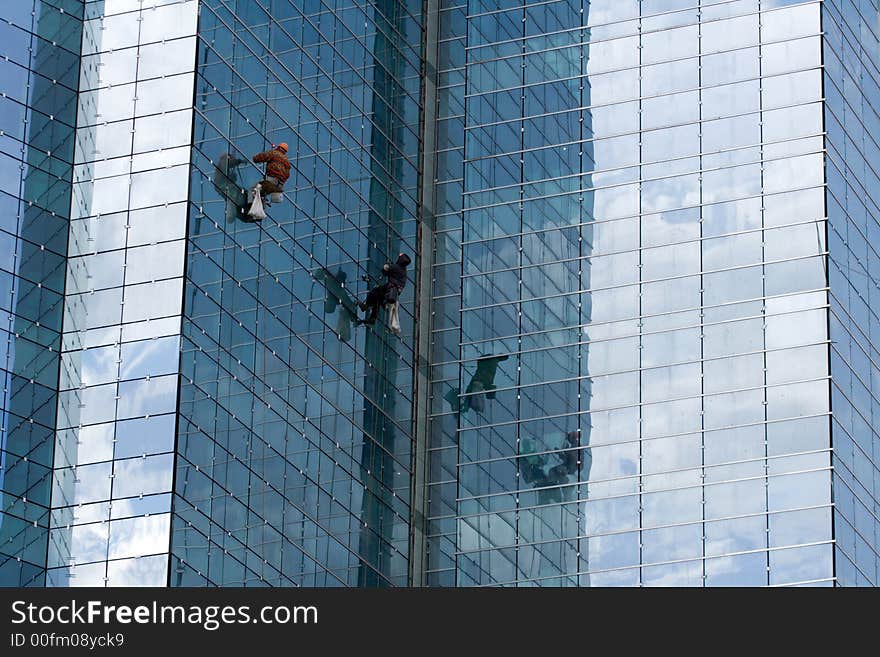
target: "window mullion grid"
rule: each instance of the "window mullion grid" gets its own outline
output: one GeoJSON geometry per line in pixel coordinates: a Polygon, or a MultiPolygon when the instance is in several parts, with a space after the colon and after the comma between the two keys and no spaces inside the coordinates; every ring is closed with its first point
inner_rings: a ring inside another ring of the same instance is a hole
{"type": "Polygon", "coordinates": [[[642,15],[643,11],[642,0],[639,0],[638,34],[639,38],[639,101],[638,119],[640,136],[638,145],[639,155],[638,209],[639,213],[638,238],[638,271],[639,288],[638,303],[639,329],[638,362],[640,371],[639,380],[639,411],[638,434],[639,441],[638,450],[638,512],[639,516],[638,529],[639,574],[638,585],[642,588],[644,575],[642,564],[644,560],[643,553],[643,524],[644,484],[643,447],[642,443],[643,433],[643,406],[641,369],[643,365],[644,331],[642,296],[643,260],[644,255],[642,235],[643,225],[642,181],[643,175],[643,169],[642,160],[643,156],[642,133],[642,112],[643,106],[642,95],[643,91],[642,76],[644,68],[642,64],[643,58],[642,15]]]}
{"type": "MultiPolygon", "coordinates": [[[[523,291],[522,280],[523,258],[523,239],[524,183],[525,177],[523,153],[525,149],[524,118],[526,112],[525,103],[526,63],[526,31],[527,7],[524,2],[522,9],[521,32],[522,36],[520,77],[522,86],[520,90],[520,143],[521,155],[519,159],[519,194],[518,215],[519,227],[517,263],[518,267],[517,284],[517,346],[521,350],[523,329],[522,318],[522,297],[523,291]]],[[[520,574],[520,553],[519,546],[522,538],[521,533],[520,501],[517,494],[515,506],[515,534],[516,538],[515,561],[515,572],[520,574]]],[[[521,414],[522,404],[520,397],[521,375],[521,359],[518,357],[516,375],[516,407],[521,414]]],[[[518,456],[521,449],[521,423],[516,424],[516,443],[518,456]]],[[[523,477],[519,471],[519,459],[517,459],[517,482],[523,477]]],[[[534,528],[534,513],[531,513],[532,524],[534,528]]],[[[532,577],[530,572],[527,577],[532,577]]],[[[534,562],[534,550],[532,560],[534,562]]]]}
{"type": "MultiPolygon", "coordinates": [[[[581,176],[592,169],[591,161],[586,158],[584,149],[585,137],[584,125],[588,116],[592,129],[592,112],[588,109],[590,93],[586,84],[588,59],[583,50],[589,50],[587,35],[591,32],[588,27],[589,0],[582,0],[580,13],[581,17],[580,34],[581,39],[579,97],[581,109],[580,121],[579,172],[581,176]]],[[[585,437],[588,446],[591,438],[589,417],[583,431],[580,430],[584,411],[589,412],[591,401],[592,385],[588,382],[587,395],[582,395],[579,382],[577,436],[577,462],[578,482],[577,493],[578,499],[588,499],[590,471],[584,472],[584,461],[587,451],[582,449],[585,437]]],[[[584,259],[592,250],[593,225],[589,220],[594,218],[594,207],[590,207],[585,221],[584,197],[582,193],[579,198],[579,240],[578,247],[579,261],[578,266],[580,289],[589,289],[591,276],[590,262],[584,259]]],[[[589,571],[589,539],[582,538],[586,533],[586,511],[578,506],[576,516],[579,537],[576,546],[576,572],[589,571]]],[[[578,378],[582,381],[589,376],[589,345],[579,339],[578,358],[578,378]]],[[[586,313],[582,303],[584,295],[578,292],[579,335],[583,335],[581,326],[589,325],[592,313],[591,301],[587,304],[586,313]]],[[[589,575],[574,578],[577,585],[590,586],[589,575]]]]}
{"type": "Polygon", "coordinates": [[[768,429],[767,424],[768,414],[767,339],[766,264],[766,242],[764,194],[765,190],[764,162],[765,150],[763,142],[764,138],[763,113],[763,60],[762,15],[763,3],[759,0],[758,29],[758,77],[759,137],[761,161],[760,176],[761,203],[760,212],[761,240],[762,296],[764,300],[762,304],[762,315],[764,319],[762,327],[763,367],[763,390],[762,394],[764,426],[764,480],[765,496],[764,505],[765,529],[764,544],[766,559],[766,585],[770,585],[770,555],[769,544],[770,526],[769,503],[769,458],[768,429]]]}
{"type": "MultiPolygon", "coordinates": [[[[703,308],[705,299],[704,292],[705,279],[703,272],[704,268],[703,255],[705,246],[702,216],[703,198],[703,146],[702,65],[703,60],[702,53],[703,44],[702,37],[702,12],[698,9],[697,31],[698,49],[697,64],[698,86],[700,90],[698,94],[698,120],[699,194],[701,220],[699,224],[699,271],[700,283],[699,287],[700,327],[699,339],[700,361],[700,403],[701,407],[700,420],[700,445],[701,467],[700,472],[701,494],[701,585],[705,588],[707,579],[706,566],[706,463],[705,416],[706,407],[705,384],[705,349],[704,322],[705,318],[703,308]]],[[[704,1],[700,0],[700,9],[704,1]]]]}
{"type": "MultiPolygon", "coordinates": [[[[466,188],[464,165],[467,152],[467,139],[463,138],[461,144],[462,161],[461,168],[461,194],[458,212],[460,217],[460,238],[459,279],[461,284],[459,290],[458,343],[458,385],[457,390],[459,409],[461,409],[464,375],[462,358],[463,326],[463,315],[462,311],[465,297],[463,286],[465,267],[465,221],[464,192],[466,188]]],[[[456,476],[455,480],[456,494],[455,505],[457,518],[456,523],[456,546],[460,542],[462,531],[462,479],[461,474],[462,470],[461,429],[462,431],[461,411],[455,414],[455,422],[456,476]]],[[[464,76],[465,80],[462,102],[464,109],[464,124],[467,125],[468,107],[470,100],[467,94],[467,81],[468,68],[465,62],[464,76]]],[[[454,557],[454,571],[453,582],[454,586],[461,586],[461,556],[456,553],[454,557]]],[[[463,41],[466,49],[469,39],[468,19],[466,23],[463,41]]],[[[440,93],[444,92],[438,88],[438,103],[440,93]]],[[[432,180],[425,183],[431,184],[432,180]]]]}

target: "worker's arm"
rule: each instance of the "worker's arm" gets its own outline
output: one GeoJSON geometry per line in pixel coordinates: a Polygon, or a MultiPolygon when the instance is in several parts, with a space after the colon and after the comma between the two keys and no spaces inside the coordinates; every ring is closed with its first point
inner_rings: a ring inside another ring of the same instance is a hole
{"type": "Polygon", "coordinates": [[[391,263],[387,263],[383,265],[382,274],[384,276],[389,280],[391,279],[392,273],[392,265],[391,263]]]}
{"type": "Polygon", "coordinates": [[[253,162],[256,163],[266,162],[270,160],[271,153],[270,151],[266,151],[257,154],[253,156],[253,162]]]}

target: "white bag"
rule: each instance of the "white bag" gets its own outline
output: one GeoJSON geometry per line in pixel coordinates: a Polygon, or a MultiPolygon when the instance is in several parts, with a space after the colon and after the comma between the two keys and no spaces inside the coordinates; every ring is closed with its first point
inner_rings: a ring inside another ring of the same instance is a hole
{"type": "Polygon", "coordinates": [[[401,329],[399,321],[398,308],[398,303],[389,304],[389,324],[392,331],[395,335],[399,336],[401,333],[401,329]]]}
{"type": "Polygon", "coordinates": [[[261,185],[257,184],[253,191],[254,198],[248,213],[249,216],[255,219],[261,220],[267,216],[263,208],[260,191],[261,191],[261,185]]]}

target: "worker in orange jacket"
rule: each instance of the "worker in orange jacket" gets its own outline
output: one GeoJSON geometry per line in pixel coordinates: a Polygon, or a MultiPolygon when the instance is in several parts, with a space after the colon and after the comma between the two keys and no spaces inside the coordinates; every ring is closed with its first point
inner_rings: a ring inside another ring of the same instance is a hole
{"type": "Polygon", "coordinates": [[[265,178],[258,183],[261,187],[262,196],[282,192],[283,186],[290,176],[291,165],[287,156],[288,144],[283,142],[269,150],[257,154],[252,157],[254,163],[266,163],[266,169],[265,178]]]}

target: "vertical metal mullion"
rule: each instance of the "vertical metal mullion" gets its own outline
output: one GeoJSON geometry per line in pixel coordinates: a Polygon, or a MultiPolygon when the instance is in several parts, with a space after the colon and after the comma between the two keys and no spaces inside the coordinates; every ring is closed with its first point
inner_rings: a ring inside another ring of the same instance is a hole
{"type": "Polygon", "coordinates": [[[420,133],[422,170],[420,176],[421,185],[418,208],[419,218],[417,225],[418,264],[416,268],[415,315],[415,356],[413,364],[413,402],[414,406],[409,546],[409,586],[427,586],[428,553],[431,542],[427,537],[429,530],[428,484],[431,480],[428,453],[431,430],[430,397],[433,386],[430,367],[433,330],[433,276],[435,241],[436,120],[439,100],[437,90],[438,60],[439,0],[423,0],[420,133]]]}
{"type": "Polygon", "coordinates": [[[767,341],[766,337],[767,315],[766,282],[766,246],[765,216],[764,159],[765,155],[763,121],[763,61],[762,16],[763,2],[759,0],[758,7],[758,84],[759,120],[760,168],[761,206],[760,210],[762,243],[761,247],[762,287],[762,357],[763,365],[762,392],[764,447],[764,472],[765,506],[764,512],[765,526],[764,544],[766,569],[765,584],[770,585],[769,542],[770,527],[769,522],[769,460],[767,394],[767,341]]]}
{"type": "MultiPolygon", "coordinates": [[[[171,518],[171,526],[169,532],[169,539],[167,569],[167,586],[172,587],[173,542],[174,534],[174,512],[178,478],[178,463],[180,444],[181,404],[183,381],[183,347],[182,343],[186,313],[186,294],[188,270],[189,238],[193,207],[189,200],[192,196],[193,181],[190,175],[186,205],[186,216],[184,222],[184,235],[185,247],[183,257],[181,296],[181,313],[178,334],[180,339],[177,370],[178,382],[175,405],[175,420],[170,510],[171,518]]],[[[198,63],[200,43],[201,5],[197,10],[193,66],[192,113],[190,136],[191,169],[195,160],[195,140],[196,120],[198,113],[196,102],[198,95],[198,63]]],[[[196,232],[200,230],[202,213],[200,211],[196,218],[196,232]]],[[[193,283],[191,307],[194,303],[197,288],[193,283]]],[[[206,123],[203,119],[202,139],[204,139],[206,123]]],[[[199,185],[203,185],[203,178],[200,177],[199,185]]],[[[207,59],[207,50],[205,50],[205,62],[207,59]]],[[[186,551],[186,544],[182,547],[186,551]]]]}
{"type": "MultiPolygon", "coordinates": [[[[255,436],[254,420],[256,416],[257,398],[257,391],[252,388],[251,393],[250,433],[249,448],[247,456],[249,469],[253,472],[257,471],[253,465],[253,448],[255,436]]],[[[258,232],[256,260],[258,264],[258,269],[255,283],[257,304],[261,303],[261,291],[264,291],[259,270],[262,266],[262,236],[264,229],[258,222],[257,227],[258,232]]],[[[254,333],[255,350],[254,357],[254,367],[255,379],[258,379],[257,372],[257,349],[258,343],[263,344],[260,339],[259,308],[258,304],[254,333]]],[[[266,48],[271,51],[273,18],[269,15],[267,21],[266,48]]],[[[264,343],[261,348],[263,365],[259,380],[264,383],[266,374],[266,352],[264,343]]],[[[269,100],[269,91],[270,77],[268,67],[264,67],[266,74],[266,89],[265,94],[267,101],[269,100]]],[[[268,102],[264,106],[264,113],[263,120],[264,130],[268,131],[268,102]]],[[[247,522],[245,530],[245,544],[250,546],[250,523],[247,522]]],[[[251,512],[251,487],[248,487],[248,517],[251,512]]],[[[263,573],[260,572],[260,582],[264,581],[263,573]]],[[[249,569],[244,565],[245,578],[249,569]]],[[[283,574],[279,571],[279,578],[283,578],[283,574]]],[[[261,486],[266,486],[265,482],[261,482],[261,486]]],[[[261,449],[266,449],[264,444],[261,449]]],[[[268,271],[268,267],[263,270],[268,271]]]]}
{"type": "MultiPolygon", "coordinates": [[[[116,352],[118,361],[117,366],[116,389],[114,415],[114,430],[113,451],[108,513],[108,530],[104,568],[105,572],[104,577],[105,587],[108,581],[110,536],[112,528],[112,506],[113,494],[116,472],[116,448],[120,391],[122,335],[126,290],[127,266],[123,266],[122,280],[122,302],[119,313],[118,340],[116,352]]],[[[130,151],[128,167],[128,184],[126,210],[127,217],[126,226],[130,225],[131,219],[131,197],[135,132],[134,126],[137,121],[137,100],[133,100],[132,129],[130,141],[130,151]]],[[[143,9],[139,9],[137,50],[139,55],[141,50],[142,24],[143,9]]],[[[130,231],[126,229],[124,250],[126,265],[128,261],[129,250],[128,245],[130,231]]],[[[136,88],[141,57],[137,56],[135,66],[134,80],[136,88]]],[[[172,530],[169,524],[169,535],[172,530]]]]}
{"type": "MultiPolygon", "coordinates": [[[[462,190],[460,215],[461,221],[459,274],[460,282],[458,324],[459,343],[458,348],[458,369],[459,373],[458,392],[459,410],[456,414],[456,515],[456,547],[454,582],[456,586],[460,585],[460,571],[458,551],[460,544],[461,528],[461,504],[460,500],[462,496],[461,475],[462,466],[461,437],[462,424],[461,419],[461,407],[464,390],[462,349],[463,335],[463,306],[464,296],[463,287],[465,259],[464,255],[465,219],[465,213],[464,194],[466,185],[465,166],[463,162],[467,160],[467,139],[462,139],[462,190]]],[[[468,114],[468,60],[466,55],[464,65],[464,121],[466,126],[468,114]]],[[[469,43],[469,19],[465,18],[464,50],[466,54],[469,43]]],[[[516,555],[513,566],[518,567],[516,555]]],[[[518,530],[515,523],[515,532],[518,530]]],[[[518,551],[514,550],[515,556],[518,551]]]]}
{"type": "Polygon", "coordinates": [[[825,49],[827,45],[825,37],[825,4],[819,7],[820,34],[820,96],[822,100],[822,129],[824,165],[823,169],[824,237],[824,249],[820,247],[820,252],[825,251],[824,262],[826,286],[826,338],[829,342],[827,346],[828,395],[829,464],[831,468],[829,477],[831,509],[832,583],[837,587],[836,507],[835,502],[834,461],[836,457],[834,453],[833,390],[832,370],[831,323],[830,258],[829,240],[830,220],[828,209],[828,197],[829,193],[827,175],[828,141],[826,115],[828,111],[826,93],[825,49]]]}
{"type": "Polygon", "coordinates": [[[643,342],[644,331],[642,298],[643,262],[642,228],[643,224],[642,207],[643,148],[642,143],[642,131],[643,127],[642,114],[643,101],[642,68],[643,59],[642,54],[642,0],[639,0],[638,34],[639,38],[638,54],[639,66],[639,108],[638,112],[639,130],[639,158],[638,209],[639,213],[638,240],[638,269],[639,291],[638,299],[639,331],[639,353],[638,358],[639,366],[638,407],[639,411],[638,434],[639,438],[638,451],[638,488],[639,494],[638,507],[639,521],[638,525],[639,577],[638,585],[643,587],[643,547],[642,543],[643,533],[643,505],[644,501],[643,456],[642,442],[643,436],[643,396],[642,392],[643,342]]]}
{"type": "MultiPolygon", "coordinates": [[[[43,564],[43,585],[48,587],[49,573],[49,562],[48,557],[51,538],[53,502],[53,493],[50,489],[47,502],[45,557],[43,564]]],[[[55,380],[60,384],[64,362],[65,313],[62,306],[58,339],[59,343],[58,360],[55,380]]],[[[74,191],[75,177],[71,178],[68,208],[67,242],[64,255],[68,262],[72,228],[72,216],[74,204],[74,191]]],[[[82,72],[84,40],[86,36],[87,13],[85,11],[81,23],[80,46],[77,63],[77,93],[81,92],[79,81],[82,72]]],[[[24,223],[25,215],[23,208],[25,196],[25,181],[22,175],[19,188],[20,192],[17,213],[16,233],[19,240],[24,223]]],[[[51,463],[54,471],[55,456],[57,447],[57,415],[61,405],[61,391],[55,390],[55,418],[53,422],[53,434],[50,440],[52,451],[51,463]]],[[[72,136],[76,143],[81,115],[80,102],[75,103],[72,136]]],[[[34,74],[33,67],[35,60],[33,53],[28,59],[28,84],[31,85],[34,74]]],[[[32,15],[32,20],[29,29],[31,36],[30,47],[36,42],[36,17],[32,15]]],[[[62,300],[67,300],[69,276],[65,271],[62,300]]],[[[17,276],[13,274],[12,291],[17,291],[21,288],[16,280],[17,276]]],[[[30,146],[30,138],[26,127],[23,137],[23,142],[30,146]]],[[[33,109],[28,96],[26,104],[26,112],[32,115],[33,109]]],[[[13,272],[17,271],[17,250],[13,255],[13,272]]],[[[4,387],[10,386],[11,378],[4,380],[4,387]]],[[[76,159],[74,150],[72,169],[75,171],[76,159]]],[[[20,162],[24,165],[24,157],[20,162]]]]}
{"type": "MultiPolygon", "coordinates": [[[[589,266],[584,256],[585,248],[583,235],[586,224],[583,213],[583,175],[586,169],[584,151],[585,142],[584,125],[584,113],[591,113],[587,110],[585,82],[588,66],[588,58],[584,57],[584,48],[589,52],[589,38],[587,30],[589,11],[589,0],[582,0],[581,7],[580,36],[579,41],[581,50],[580,54],[579,104],[581,108],[579,126],[579,204],[578,253],[579,289],[584,289],[583,272],[584,266],[589,266]]],[[[584,454],[581,448],[581,433],[580,428],[584,410],[580,392],[585,375],[589,377],[589,368],[584,372],[583,363],[585,350],[589,359],[589,346],[581,339],[584,322],[582,301],[583,293],[579,292],[578,297],[578,390],[577,427],[578,435],[576,456],[577,460],[577,499],[585,499],[588,494],[582,494],[581,490],[588,491],[589,482],[581,483],[583,471],[582,463],[584,454]]],[[[584,537],[586,533],[586,511],[583,515],[584,523],[581,531],[581,515],[579,507],[576,512],[577,534],[576,563],[576,572],[590,571],[588,558],[585,569],[581,567],[581,557],[585,552],[584,548],[586,544],[588,554],[589,539],[584,537]]],[[[576,575],[575,583],[579,585],[584,576],[576,575]]],[[[590,409],[590,395],[587,395],[586,410],[590,409]]],[[[593,389],[590,383],[590,394],[593,389]]],[[[588,573],[585,580],[589,581],[588,573]]]]}
{"type": "Polygon", "coordinates": [[[706,567],[706,484],[705,392],[705,344],[704,329],[705,325],[704,306],[705,301],[704,288],[705,279],[703,274],[704,266],[703,258],[704,244],[703,240],[704,236],[702,211],[704,199],[703,194],[703,170],[704,166],[702,133],[703,125],[702,96],[702,14],[701,9],[703,0],[700,0],[697,23],[698,53],[698,119],[699,177],[699,197],[700,207],[699,238],[700,304],[700,384],[701,390],[700,403],[701,407],[700,420],[701,425],[700,440],[701,466],[700,474],[701,494],[701,525],[702,561],[701,584],[705,587],[707,578],[706,567]]]}
{"type": "MultiPolygon", "coordinates": [[[[524,155],[525,137],[524,133],[526,66],[526,28],[527,6],[523,1],[522,11],[521,32],[522,40],[521,44],[520,95],[520,140],[519,203],[518,268],[517,276],[518,284],[517,297],[518,301],[517,328],[517,342],[516,399],[517,416],[519,417],[521,409],[521,360],[523,327],[522,322],[522,316],[523,288],[522,283],[523,251],[524,182],[525,178],[524,155]]],[[[519,494],[522,478],[516,476],[515,531],[516,540],[515,559],[515,570],[517,582],[520,582],[520,555],[519,546],[521,537],[520,530],[520,509],[519,494]]],[[[521,441],[521,425],[518,421],[516,425],[516,437],[515,442],[517,455],[520,455],[521,441]]],[[[519,473],[521,459],[517,458],[517,473],[519,473]]],[[[533,555],[536,548],[532,547],[533,555]]]]}

